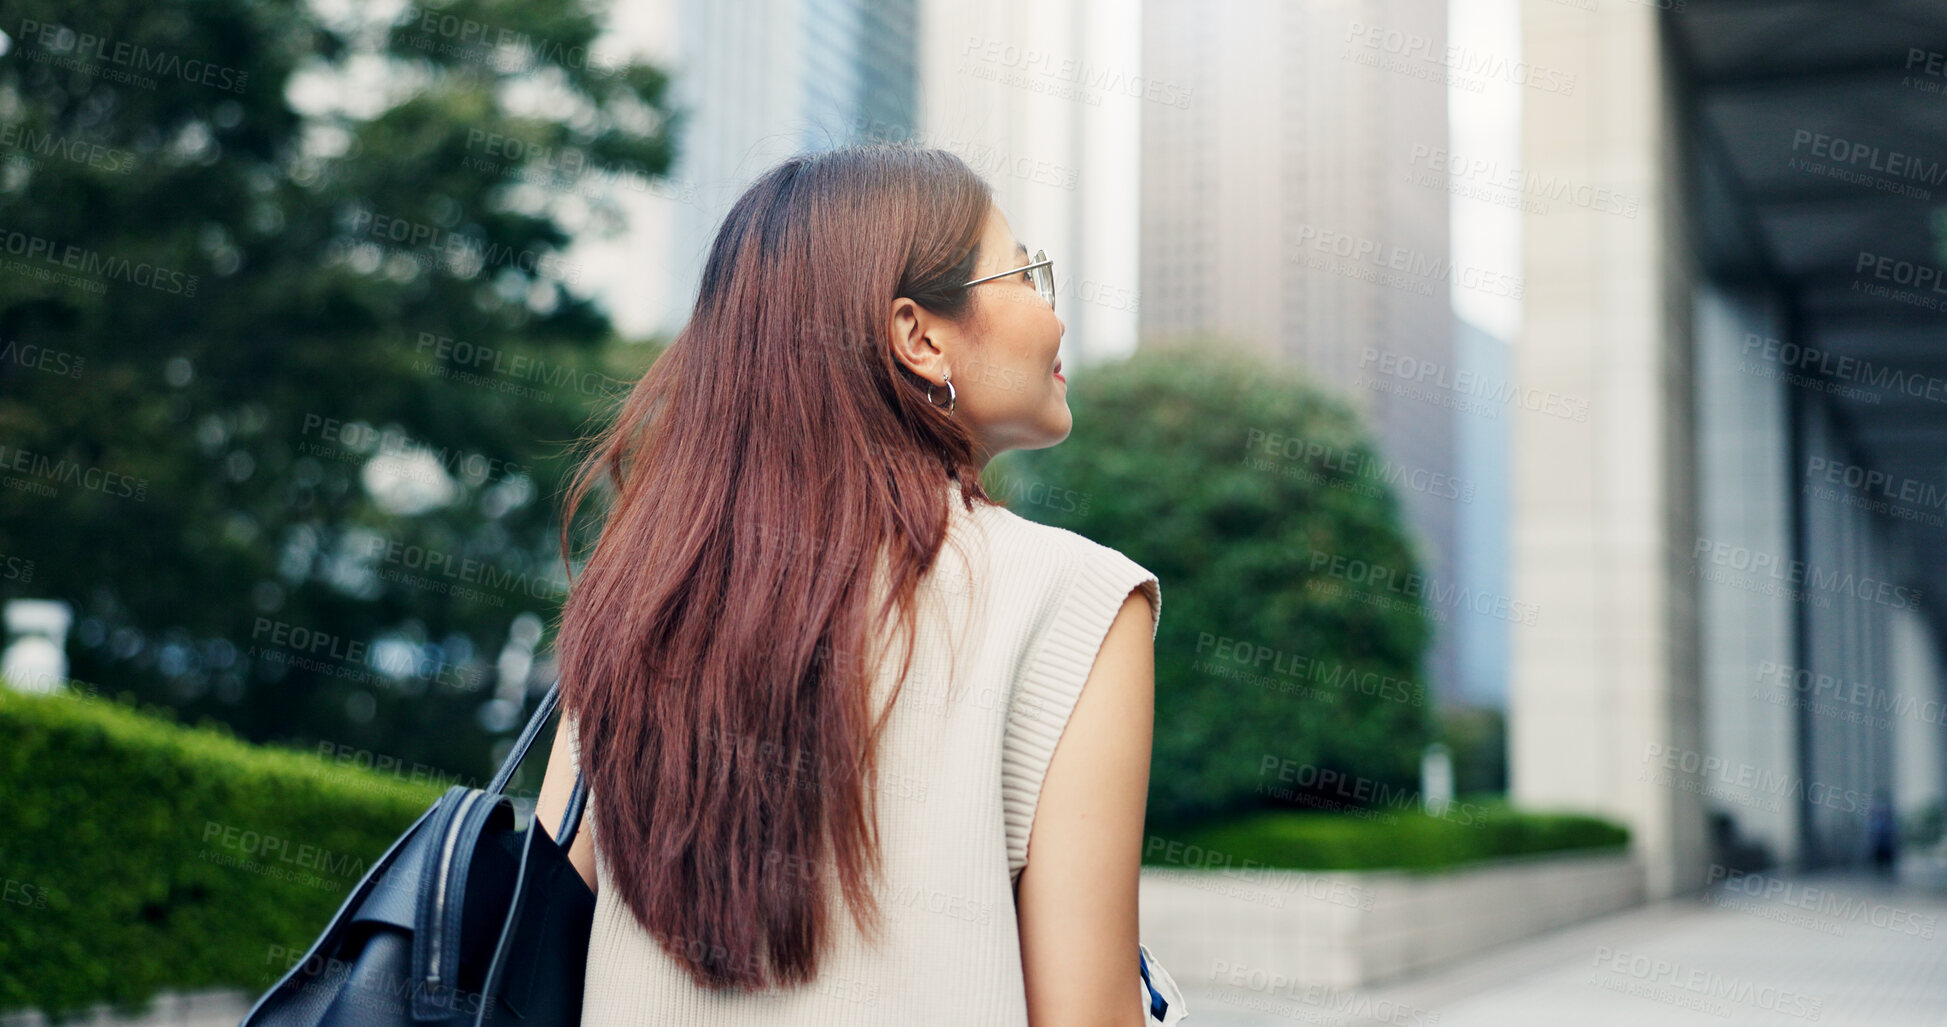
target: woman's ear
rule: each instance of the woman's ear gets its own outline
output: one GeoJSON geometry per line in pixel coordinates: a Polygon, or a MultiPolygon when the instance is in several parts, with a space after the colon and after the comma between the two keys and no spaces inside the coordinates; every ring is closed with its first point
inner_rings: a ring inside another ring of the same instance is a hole
{"type": "Polygon", "coordinates": [[[910,298],[900,297],[894,300],[889,319],[889,339],[895,359],[912,372],[931,382],[942,382],[945,372],[944,354],[934,335],[946,330],[943,323],[910,298]]]}

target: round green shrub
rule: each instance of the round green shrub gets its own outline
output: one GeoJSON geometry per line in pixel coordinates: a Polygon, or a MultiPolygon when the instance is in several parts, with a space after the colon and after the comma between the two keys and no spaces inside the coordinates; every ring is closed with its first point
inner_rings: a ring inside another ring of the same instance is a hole
{"type": "Polygon", "coordinates": [[[1361,795],[1392,794],[1417,788],[1418,758],[1435,731],[1421,669],[1433,628],[1412,583],[1419,564],[1382,458],[1348,405],[1305,381],[1233,349],[1216,346],[1146,347],[1124,363],[1080,369],[1069,386],[1075,428],[1066,442],[1045,450],[1004,453],[987,468],[988,491],[1022,516],[1072,530],[1121,551],[1159,575],[1164,610],[1156,641],[1156,707],[1149,812],[1152,825],[1177,825],[1266,805],[1338,809],[1349,779],[1361,795]]]}

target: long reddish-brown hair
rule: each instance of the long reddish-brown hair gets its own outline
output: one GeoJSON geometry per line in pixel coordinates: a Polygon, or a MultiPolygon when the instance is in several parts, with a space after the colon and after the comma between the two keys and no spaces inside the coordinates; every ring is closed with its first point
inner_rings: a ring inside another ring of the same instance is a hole
{"type": "Polygon", "coordinates": [[[891,707],[871,709],[878,631],[896,612],[909,640],[900,681],[911,666],[915,589],[944,543],[951,503],[990,503],[974,467],[975,440],[890,352],[890,305],[901,296],[954,321],[969,319],[976,251],[993,198],[986,183],[950,151],[877,143],[795,156],[765,174],[736,201],[713,241],[691,319],[628,395],[614,423],[595,438],[569,489],[562,540],[565,561],[575,510],[593,484],[611,487],[600,534],[562,612],[557,644],[565,708],[573,713],[596,818],[595,842],[612,886],[640,923],[701,987],[760,989],[811,982],[831,927],[825,867],[832,868],[860,931],[876,936],[881,916],[867,874],[879,872],[875,746],[891,707]]]}

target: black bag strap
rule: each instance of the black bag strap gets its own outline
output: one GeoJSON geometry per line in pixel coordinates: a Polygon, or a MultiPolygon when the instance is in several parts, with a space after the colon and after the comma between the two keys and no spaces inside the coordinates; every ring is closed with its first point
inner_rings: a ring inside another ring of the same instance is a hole
{"type": "Polygon", "coordinates": [[[516,739],[510,752],[486,788],[489,793],[498,794],[503,792],[559,702],[560,683],[558,677],[543,698],[521,733],[516,739]]]}
{"type": "MultiPolygon", "coordinates": [[[[514,744],[510,752],[486,788],[487,793],[501,795],[536,739],[559,704],[561,682],[556,678],[514,744]]],[[[560,827],[554,834],[555,841],[564,851],[572,844],[586,805],[587,785],[581,769],[576,767],[576,779],[560,827]]]]}

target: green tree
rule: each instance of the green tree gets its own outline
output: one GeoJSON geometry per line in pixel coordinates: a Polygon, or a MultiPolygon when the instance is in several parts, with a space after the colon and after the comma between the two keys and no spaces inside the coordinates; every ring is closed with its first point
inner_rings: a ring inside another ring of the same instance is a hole
{"type": "Polygon", "coordinates": [[[621,224],[615,191],[646,188],[672,161],[664,73],[646,64],[595,59],[599,22],[575,0],[460,0],[377,24],[294,0],[100,1],[23,0],[8,7],[0,69],[0,540],[0,596],[62,597],[77,607],[72,676],[229,722],[247,739],[320,740],[386,758],[478,772],[508,708],[490,703],[509,638],[524,647],[561,601],[555,499],[572,442],[632,372],[606,363],[613,332],[565,250],[572,236],[621,224]]]}
{"type": "Polygon", "coordinates": [[[1420,667],[1432,631],[1410,582],[1418,564],[1394,493],[1368,471],[1373,446],[1351,410],[1327,393],[1230,348],[1211,345],[1144,348],[1128,361],[1077,374],[1068,396],[1075,424],[1068,440],[1050,449],[1004,454],[989,466],[989,491],[1023,516],[1064,527],[1122,551],[1158,575],[1164,603],[1156,644],[1157,693],[1149,811],[1152,824],[1175,826],[1267,805],[1317,809],[1363,804],[1416,787],[1419,754],[1434,731],[1420,667]]]}

